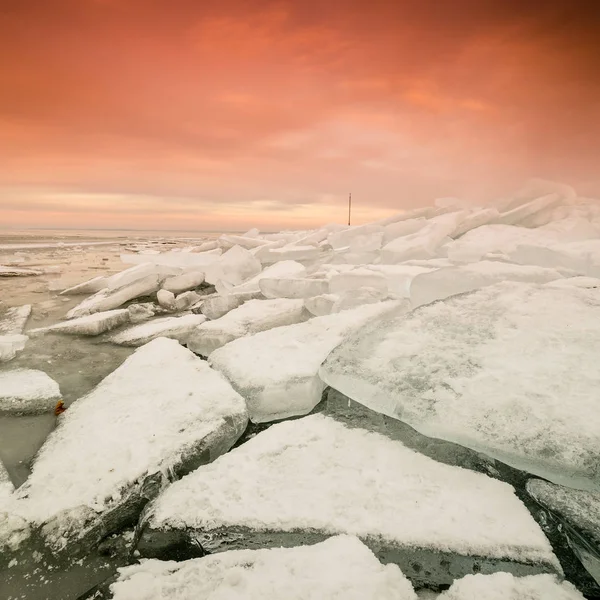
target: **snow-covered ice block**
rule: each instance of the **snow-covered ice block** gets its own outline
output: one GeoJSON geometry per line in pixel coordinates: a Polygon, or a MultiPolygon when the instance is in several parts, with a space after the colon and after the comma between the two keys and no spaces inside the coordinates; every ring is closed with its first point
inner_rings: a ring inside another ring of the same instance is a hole
{"type": "Polygon", "coordinates": [[[306,273],[306,269],[302,264],[295,261],[288,260],[284,260],[271,265],[258,274],[239,285],[233,286],[222,281],[218,281],[215,285],[217,292],[223,295],[247,293],[260,293],[259,281],[263,278],[274,278],[303,277],[306,273]]]}
{"type": "Polygon", "coordinates": [[[413,234],[424,228],[427,224],[427,220],[423,218],[416,218],[392,223],[384,227],[384,231],[383,244],[387,244],[393,240],[401,237],[413,234]]]}
{"type": "Polygon", "coordinates": [[[135,303],[137,304],[132,304],[127,307],[131,323],[137,323],[145,321],[149,319],[155,315],[158,309],[155,304],[151,303],[135,303]]]}
{"type": "Polygon", "coordinates": [[[217,295],[207,299],[202,304],[200,310],[203,315],[210,319],[214,320],[223,316],[232,310],[239,307],[245,302],[249,300],[256,299],[261,296],[260,291],[250,292],[234,293],[226,295],[217,295]]]}
{"type": "Polygon", "coordinates": [[[307,315],[304,310],[303,301],[294,299],[273,299],[269,300],[250,300],[218,319],[204,323],[193,329],[188,338],[187,345],[192,351],[203,356],[208,356],[216,349],[240,337],[251,335],[276,327],[293,324],[306,320],[307,315]]]}
{"type": "Polygon", "coordinates": [[[167,310],[173,311],[176,309],[175,304],[175,295],[171,292],[167,290],[162,289],[157,291],[157,299],[159,306],[167,310]]]}
{"type": "Polygon", "coordinates": [[[379,239],[381,242],[381,235],[383,232],[383,226],[376,224],[368,224],[360,226],[351,227],[341,231],[330,233],[327,238],[328,243],[336,250],[341,250],[339,249],[350,247],[351,243],[359,238],[368,237],[379,234],[379,239]]]}
{"type": "Polygon", "coordinates": [[[250,420],[256,423],[266,422],[309,413],[320,401],[324,386],[318,375],[318,369],[329,353],[348,335],[370,320],[377,318],[397,305],[397,303],[387,303],[376,306],[368,306],[338,314],[315,318],[303,323],[276,328],[232,341],[210,355],[209,363],[225,375],[239,393],[246,399],[250,420]]]}
{"type": "Polygon", "coordinates": [[[331,418],[318,414],[274,425],[211,464],[195,471],[163,492],[150,509],[138,549],[144,556],[146,540],[159,539],[162,531],[178,530],[201,541],[226,539],[233,532],[238,533],[237,548],[259,545],[265,540],[279,541],[283,532],[288,545],[302,545],[307,536],[356,535],[386,562],[396,563],[409,578],[423,578],[437,584],[450,583],[454,577],[470,572],[473,566],[467,557],[476,557],[482,568],[491,570],[515,568],[521,574],[561,571],[547,539],[509,485],[475,472],[439,463],[380,434],[357,428],[350,428],[331,418]]]}
{"type": "Polygon", "coordinates": [[[382,565],[368,548],[354,536],[334,536],[318,544],[292,548],[271,548],[255,550],[234,550],[178,563],[153,560],[120,569],[118,579],[110,588],[113,600],[139,600],[143,598],[160,598],[164,600],[206,600],[219,598],[230,600],[279,600],[292,597],[297,600],[418,600],[413,587],[396,565],[382,565]]]}
{"type": "Polygon", "coordinates": [[[207,318],[203,315],[191,314],[179,317],[165,317],[156,319],[129,327],[124,330],[110,336],[107,341],[119,345],[136,347],[141,346],[158,337],[170,338],[178,341],[184,344],[192,329],[203,323],[207,318]]]}
{"type": "Polygon", "coordinates": [[[197,253],[166,252],[157,254],[122,254],[121,259],[123,263],[130,264],[150,263],[156,265],[171,267],[190,268],[204,268],[219,260],[222,251],[219,247],[211,250],[197,253]]]}
{"type": "Polygon", "coordinates": [[[27,304],[22,306],[12,307],[2,310],[0,307],[0,335],[9,334],[19,334],[23,333],[24,328],[31,313],[31,305],[27,304]]]}
{"type": "Polygon", "coordinates": [[[60,295],[83,295],[94,294],[107,287],[109,278],[104,276],[98,276],[89,280],[71,287],[64,289],[60,292],[60,295]]]}
{"type": "Polygon", "coordinates": [[[176,296],[174,304],[175,310],[179,311],[183,311],[190,308],[198,302],[202,298],[199,294],[194,291],[188,291],[180,294],[176,296]]]}
{"type": "Polygon", "coordinates": [[[326,383],[369,408],[405,422],[424,435],[457,443],[493,457],[518,469],[536,474],[560,484],[587,489],[600,489],[600,413],[597,409],[596,393],[600,372],[600,296],[595,289],[555,288],[544,285],[507,282],[424,306],[406,315],[391,316],[366,326],[338,346],[329,356],[320,370],[320,375],[326,383]]]}
{"type": "Polygon", "coordinates": [[[600,493],[580,490],[559,486],[543,480],[534,479],[527,482],[526,487],[529,494],[544,508],[557,518],[559,523],[559,529],[567,534],[568,542],[584,566],[600,586],[600,493]]]}
{"type": "Polygon", "coordinates": [[[188,271],[188,272],[168,278],[162,283],[162,289],[168,290],[175,294],[178,294],[190,290],[192,290],[201,285],[204,281],[205,276],[203,271],[188,271]]]}
{"type": "Polygon", "coordinates": [[[269,264],[284,260],[303,261],[309,261],[316,260],[320,255],[320,249],[309,245],[298,245],[291,244],[276,248],[270,248],[266,249],[267,247],[260,248],[257,254],[263,264],[269,264]]]}
{"type": "Polygon", "coordinates": [[[455,581],[448,590],[439,595],[437,600],[584,600],[584,596],[569,582],[559,580],[555,575],[545,574],[516,577],[510,573],[498,572],[499,573],[468,575],[455,581]]]}
{"type": "Polygon", "coordinates": [[[247,425],[247,413],[244,401],[221,375],[172,339],[159,338],[139,349],[86,396],[71,405],[36,456],[29,479],[16,492],[17,501],[11,506],[12,511],[41,529],[42,536],[51,547],[58,550],[70,542],[85,539],[84,547],[97,541],[135,519],[148,499],[154,497],[169,478],[177,478],[224,453],[234,444],[247,425]]]}
{"type": "Polygon", "coordinates": [[[17,369],[9,371],[0,372],[0,412],[7,412],[15,414],[37,414],[53,410],[61,396],[59,385],[44,372],[31,369],[17,369]]]}
{"type": "Polygon", "coordinates": [[[459,294],[468,292],[505,281],[512,281],[538,283],[546,283],[563,278],[557,270],[531,266],[517,265],[494,261],[481,261],[461,266],[441,269],[417,275],[410,284],[410,295],[412,306],[416,307],[459,294]]]}
{"type": "Polygon", "coordinates": [[[44,274],[43,270],[39,269],[35,269],[16,267],[10,266],[0,265],[0,277],[15,277],[36,276],[44,274]]]}
{"type": "Polygon", "coordinates": [[[27,341],[29,340],[28,336],[20,334],[9,334],[7,335],[0,335],[0,362],[7,362],[15,358],[16,354],[24,349],[27,341]]]}
{"type": "Polygon", "coordinates": [[[135,298],[152,294],[158,291],[160,284],[160,278],[155,274],[143,276],[137,280],[127,283],[123,287],[112,290],[103,290],[85,300],[71,310],[67,314],[68,319],[86,316],[94,313],[116,309],[126,302],[135,298]]]}
{"type": "Polygon", "coordinates": [[[335,294],[325,294],[305,299],[304,303],[305,309],[314,316],[318,317],[328,315],[331,313],[334,305],[339,299],[341,295],[335,294]]]}
{"type": "Polygon", "coordinates": [[[96,336],[120,326],[130,321],[130,312],[126,309],[117,309],[108,311],[96,313],[87,316],[76,318],[55,324],[47,327],[28,330],[28,334],[33,336],[35,335],[49,333],[60,333],[74,335],[96,336]]]}
{"type": "Polygon", "coordinates": [[[259,282],[259,286],[262,293],[266,298],[306,298],[323,294],[328,293],[329,289],[329,284],[328,280],[322,279],[300,278],[262,278],[259,282]]]}
{"type": "Polygon", "coordinates": [[[261,272],[262,268],[261,262],[251,253],[247,250],[239,246],[234,246],[226,252],[214,263],[205,268],[205,279],[207,283],[215,285],[219,279],[233,285],[238,285],[261,272]]]}

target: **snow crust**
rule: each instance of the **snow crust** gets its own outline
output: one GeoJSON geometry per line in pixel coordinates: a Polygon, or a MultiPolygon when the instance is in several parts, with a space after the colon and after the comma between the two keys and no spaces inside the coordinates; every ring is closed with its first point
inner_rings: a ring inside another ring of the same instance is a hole
{"type": "Polygon", "coordinates": [[[149,525],[156,529],[191,528],[206,532],[227,526],[242,526],[261,531],[318,531],[333,534],[346,533],[364,538],[377,538],[401,547],[418,547],[461,554],[557,564],[548,541],[510,486],[481,474],[439,463],[379,434],[360,429],[351,429],[328,417],[317,414],[273,426],[212,463],[190,474],[171,486],[156,500],[149,518],[149,525]]]}
{"type": "Polygon", "coordinates": [[[110,586],[114,600],[152,600],[159,597],[163,600],[277,600],[284,598],[296,600],[417,600],[411,584],[396,565],[382,565],[368,548],[353,536],[336,536],[316,545],[293,548],[281,548],[231,551],[179,563],[148,560],[138,565],[120,568],[118,581],[110,586]]]}
{"type": "Polygon", "coordinates": [[[247,401],[250,420],[256,423],[307,414],[318,404],[325,386],[318,376],[318,369],[329,353],[348,335],[369,321],[398,306],[398,303],[389,302],[370,305],[338,314],[316,318],[303,323],[276,328],[232,341],[211,354],[209,361],[212,366],[224,374],[234,387],[247,401]]]}
{"type": "Polygon", "coordinates": [[[31,369],[18,369],[9,371],[0,371],[0,412],[7,412],[17,414],[36,414],[53,410],[57,402],[61,397],[59,385],[44,372],[31,369]]]}
{"type": "Polygon", "coordinates": [[[192,351],[203,356],[209,356],[213,351],[238,338],[281,326],[300,322],[306,320],[307,316],[304,310],[303,301],[294,299],[272,299],[270,300],[250,300],[218,319],[204,323],[193,329],[189,336],[187,344],[192,351]]]}
{"type": "Polygon", "coordinates": [[[141,346],[156,338],[161,337],[170,338],[185,343],[191,331],[197,326],[206,321],[206,317],[202,315],[191,314],[179,317],[165,317],[156,319],[129,327],[112,335],[107,339],[112,343],[125,346],[141,346]]]}
{"type": "Polygon", "coordinates": [[[570,486],[586,489],[600,489],[600,413],[597,409],[596,392],[600,374],[600,319],[600,295],[599,290],[518,283],[504,283],[422,307],[407,315],[402,312],[366,326],[337,347],[319,370],[324,382],[370,408],[404,421],[425,435],[451,441],[485,453],[515,467],[570,486]]]}
{"type": "Polygon", "coordinates": [[[438,600],[584,600],[584,596],[569,582],[561,581],[554,575],[544,574],[521,577],[516,577],[509,573],[499,572],[488,575],[468,575],[454,582],[450,588],[438,596],[438,600]]]}
{"type": "Polygon", "coordinates": [[[64,534],[78,535],[78,530],[108,509],[125,501],[132,487],[147,474],[167,472],[192,446],[211,435],[226,419],[232,418],[240,420],[239,435],[243,431],[247,417],[245,403],[220,374],[173,340],[159,338],[139,349],[86,396],[70,406],[37,455],[29,479],[15,494],[18,500],[12,507],[13,512],[34,523],[41,524],[54,521],[48,531],[51,542],[60,545],[64,534]]]}

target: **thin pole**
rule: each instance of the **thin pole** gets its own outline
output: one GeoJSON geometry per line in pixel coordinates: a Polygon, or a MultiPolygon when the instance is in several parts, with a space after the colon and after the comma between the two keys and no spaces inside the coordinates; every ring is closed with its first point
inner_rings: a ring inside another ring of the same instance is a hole
{"type": "Polygon", "coordinates": [[[348,213],[348,226],[350,226],[351,222],[351,193],[349,194],[348,213]]]}

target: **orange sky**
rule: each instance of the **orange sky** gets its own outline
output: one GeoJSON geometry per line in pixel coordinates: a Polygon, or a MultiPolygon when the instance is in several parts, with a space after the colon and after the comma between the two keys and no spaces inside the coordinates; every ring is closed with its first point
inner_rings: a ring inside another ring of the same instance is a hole
{"type": "Polygon", "coordinates": [[[582,194],[600,197],[600,1],[507,0],[0,0],[0,226],[101,227],[219,230],[223,229],[309,227],[332,221],[344,222],[347,192],[352,190],[357,224],[448,195],[487,200],[510,191],[531,176],[569,182],[582,194]]]}

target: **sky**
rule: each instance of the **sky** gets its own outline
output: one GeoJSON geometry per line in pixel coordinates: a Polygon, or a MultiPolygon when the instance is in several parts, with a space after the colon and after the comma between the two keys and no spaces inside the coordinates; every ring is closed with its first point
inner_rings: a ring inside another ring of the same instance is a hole
{"type": "Polygon", "coordinates": [[[600,1],[569,0],[0,0],[0,227],[68,227],[223,230],[306,228],[345,220],[348,193],[352,191],[354,223],[367,222],[450,195],[481,203],[508,194],[532,176],[570,183],[580,194],[600,198],[600,1]]]}

